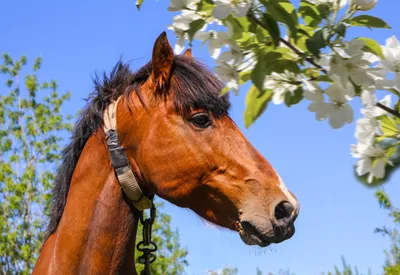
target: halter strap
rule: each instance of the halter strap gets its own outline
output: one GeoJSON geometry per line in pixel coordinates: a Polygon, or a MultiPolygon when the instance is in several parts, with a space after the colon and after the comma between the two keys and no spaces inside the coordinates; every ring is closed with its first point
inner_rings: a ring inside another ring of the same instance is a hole
{"type": "Polygon", "coordinates": [[[136,209],[140,211],[151,208],[153,202],[148,197],[144,195],[136,179],[132,170],[124,148],[120,145],[116,128],[117,124],[117,108],[120,98],[112,102],[104,112],[104,131],[106,135],[106,139],[112,163],[112,166],[115,172],[118,181],[123,192],[136,209]]]}

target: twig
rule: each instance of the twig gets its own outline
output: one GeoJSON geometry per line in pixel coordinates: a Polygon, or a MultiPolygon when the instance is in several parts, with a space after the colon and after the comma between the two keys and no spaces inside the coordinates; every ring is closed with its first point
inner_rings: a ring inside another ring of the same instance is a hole
{"type": "MultiPolygon", "coordinates": [[[[280,37],[280,42],[287,46],[289,48],[299,56],[301,57],[305,57],[305,59],[307,62],[311,64],[315,67],[321,70],[323,73],[327,74],[327,71],[322,66],[315,62],[315,60],[311,57],[307,56],[306,58],[306,54],[294,46],[288,41],[280,37]]],[[[265,29],[268,30],[266,25],[261,21],[257,18],[255,17],[253,13],[250,13],[247,15],[250,20],[256,23],[265,29]]]]}
{"type": "Polygon", "coordinates": [[[376,105],[378,107],[393,115],[393,116],[397,116],[396,117],[400,118],[400,113],[397,111],[390,108],[386,106],[381,103],[378,102],[376,105]]]}

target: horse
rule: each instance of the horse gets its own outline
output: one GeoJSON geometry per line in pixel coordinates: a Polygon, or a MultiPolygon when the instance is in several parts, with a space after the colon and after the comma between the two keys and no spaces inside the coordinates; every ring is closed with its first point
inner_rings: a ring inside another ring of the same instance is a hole
{"type": "Polygon", "coordinates": [[[295,233],[294,222],[299,213],[299,203],[270,164],[250,143],[229,116],[230,103],[228,95],[219,95],[224,85],[206,66],[195,60],[190,49],[181,55],[175,55],[164,31],[154,42],[151,61],[136,72],[132,72],[127,64],[119,61],[109,76],[105,74],[102,81],[99,77],[94,79],[95,89],[90,95],[86,106],[75,126],[70,143],[63,152],[63,161],[58,171],[53,192],[53,204],[45,239],[32,274],[137,274],[135,267],[135,240],[138,222],[141,212],[127,197],[119,182],[118,173],[114,170],[104,128],[106,111],[114,104],[117,137],[144,197],[155,195],[180,207],[191,209],[202,218],[218,226],[236,231],[245,244],[263,247],[289,239],[295,233]]]}

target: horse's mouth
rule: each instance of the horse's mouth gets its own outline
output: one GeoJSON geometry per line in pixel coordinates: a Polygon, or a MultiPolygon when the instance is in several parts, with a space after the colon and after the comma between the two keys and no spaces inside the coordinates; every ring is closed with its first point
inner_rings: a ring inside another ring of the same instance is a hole
{"type": "Polygon", "coordinates": [[[261,247],[266,247],[273,243],[279,243],[290,238],[294,235],[295,230],[293,225],[284,230],[278,226],[273,226],[268,230],[262,230],[258,229],[255,225],[250,222],[243,221],[239,222],[239,220],[236,224],[237,230],[243,242],[248,245],[257,245],[261,247]]]}
{"type": "Polygon", "coordinates": [[[261,247],[265,247],[269,245],[273,242],[274,236],[274,235],[273,231],[269,232],[266,234],[262,234],[254,225],[249,222],[239,222],[239,220],[236,224],[237,230],[243,242],[248,245],[257,245],[261,247]]]}

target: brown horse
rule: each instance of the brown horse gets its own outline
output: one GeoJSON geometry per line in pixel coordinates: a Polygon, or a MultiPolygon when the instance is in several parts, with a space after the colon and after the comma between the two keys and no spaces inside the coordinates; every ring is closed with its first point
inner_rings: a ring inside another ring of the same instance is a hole
{"type": "Polygon", "coordinates": [[[135,73],[130,72],[128,66],[119,63],[109,77],[105,76],[102,84],[96,80],[96,89],[75,128],[70,145],[64,150],[64,162],[60,168],[53,194],[53,207],[47,236],[34,270],[33,274],[136,274],[134,264],[135,237],[139,213],[125,198],[112,168],[103,128],[103,113],[110,104],[118,99],[117,118],[117,129],[120,142],[125,149],[131,166],[145,194],[154,194],[178,206],[191,209],[203,218],[215,224],[238,232],[245,244],[263,246],[284,241],[294,234],[294,223],[299,211],[299,204],[291,192],[287,190],[282,180],[264,157],[251,145],[228,115],[230,105],[228,96],[218,96],[224,85],[209,71],[193,59],[190,50],[182,56],[175,57],[164,32],[155,42],[151,62],[135,73]]]}

